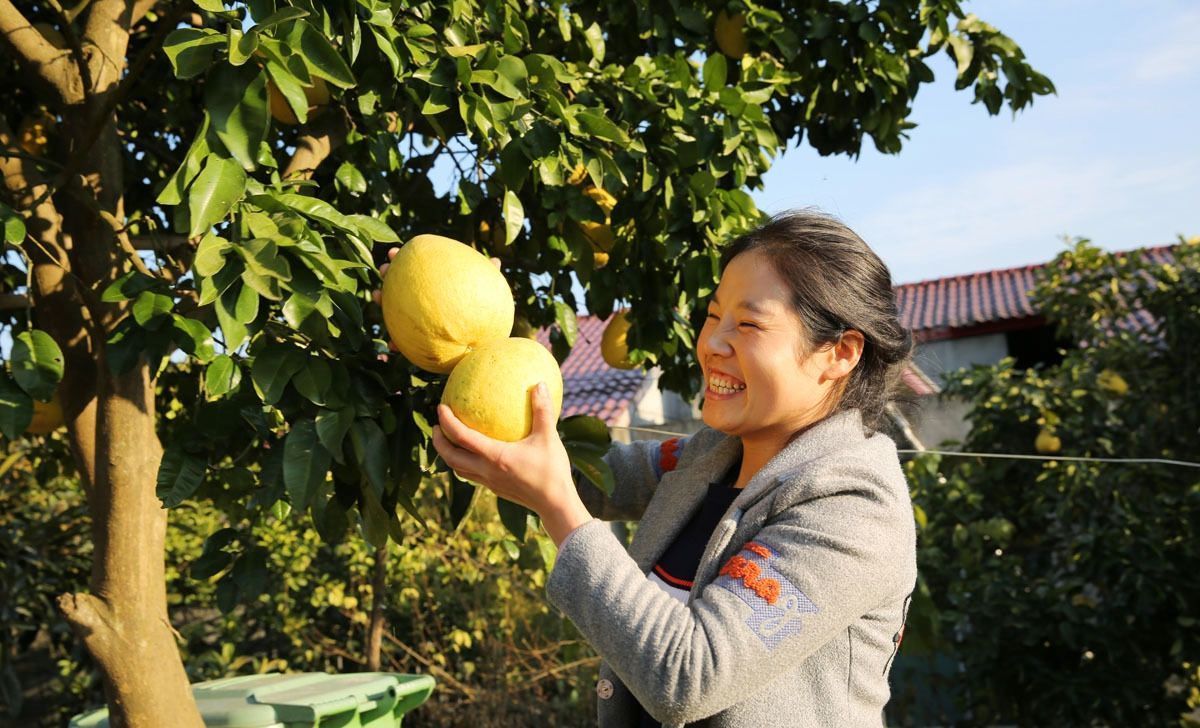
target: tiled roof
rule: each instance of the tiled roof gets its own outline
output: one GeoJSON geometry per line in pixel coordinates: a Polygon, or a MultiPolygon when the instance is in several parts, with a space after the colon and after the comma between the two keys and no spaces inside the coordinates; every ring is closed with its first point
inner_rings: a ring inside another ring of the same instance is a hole
{"type": "MultiPolygon", "coordinates": [[[[1027,266],[948,277],[895,286],[902,324],[916,333],[920,339],[923,333],[1029,318],[1037,316],[1029,297],[1035,285],[1035,272],[1047,264],[1027,266]]],[[[1153,263],[1171,262],[1171,245],[1143,249],[1153,263]]]]}
{"type": "MultiPolygon", "coordinates": [[[[594,316],[579,316],[579,336],[570,354],[561,366],[564,379],[563,417],[582,414],[595,416],[610,424],[616,424],[625,417],[636,396],[646,380],[646,373],[640,369],[626,370],[611,368],[602,358],[600,347],[601,336],[607,323],[594,316]]],[[[544,329],[538,332],[538,340],[545,345],[549,345],[548,331],[544,329]]]]}

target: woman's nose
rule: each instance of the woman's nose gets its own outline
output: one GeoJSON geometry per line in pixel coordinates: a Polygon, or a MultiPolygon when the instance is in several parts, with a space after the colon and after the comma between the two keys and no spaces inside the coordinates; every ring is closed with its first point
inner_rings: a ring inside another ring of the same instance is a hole
{"type": "Polygon", "coordinates": [[[733,353],[729,341],[729,333],[726,327],[722,324],[717,324],[712,330],[707,343],[710,353],[721,356],[727,356],[733,353]]]}

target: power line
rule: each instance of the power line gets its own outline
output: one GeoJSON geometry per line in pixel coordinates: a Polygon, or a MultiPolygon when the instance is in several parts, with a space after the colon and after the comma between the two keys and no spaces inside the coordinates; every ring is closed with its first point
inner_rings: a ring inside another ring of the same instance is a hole
{"type": "MultiPolygon", "coordinates": [[[[1200,468],[1200,462],[1195,462],[1161,458],[1123,458],[1041,455],[981,452],[950,451],[923,449],[898,449],[897,453],[906,455],[929,454],[956,457],[972,457],[1019,460],[1113,463],[1122,464],[1155,464],[1196,468],[1200,468]]],[[[637,431],[676,437],[687,437],[687,433],[676,432],[654,428],[612,425],[609,429],[631,431],[637,431]]]]}

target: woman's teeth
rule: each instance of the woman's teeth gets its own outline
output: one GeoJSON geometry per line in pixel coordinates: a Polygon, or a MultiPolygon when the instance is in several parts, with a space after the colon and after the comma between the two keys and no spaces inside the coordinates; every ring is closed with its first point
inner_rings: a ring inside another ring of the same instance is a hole
{"type": "Polygon", "coordinates": [[[709,377],[709,387],[719,394],[732,394],[744,390],[747,386],[744,384],[734,384],[731,380],[721,377],[709,377]]]}

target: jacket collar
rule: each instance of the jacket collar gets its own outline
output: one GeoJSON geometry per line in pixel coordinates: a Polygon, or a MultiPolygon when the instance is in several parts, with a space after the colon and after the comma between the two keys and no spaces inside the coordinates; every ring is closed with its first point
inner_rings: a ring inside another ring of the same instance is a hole
{"type": "MultiPolygon", "coordinates": [[[[629,552],[645,572],[649,570],[688,521],[708,493],[707,486],[725,473],[741,455],[742,443],[739,437],[715,433],[712,444],[697,454],[688,453],[690,461],[678,470],[669,472],[664,475],[640,522],[629,552]]],[[[847,410],[828,417],[799,434],[755,475],[731,505],[731,510],[745,511],[758,500],[771,492],[777,483],[807,463],[818,459],[836,449],[864,438],[860,413],[856,410],[847,410]]]]}

